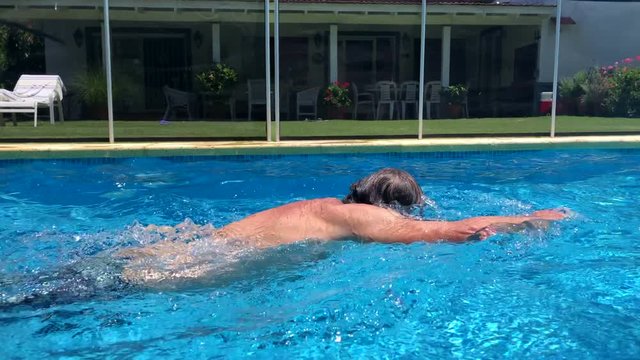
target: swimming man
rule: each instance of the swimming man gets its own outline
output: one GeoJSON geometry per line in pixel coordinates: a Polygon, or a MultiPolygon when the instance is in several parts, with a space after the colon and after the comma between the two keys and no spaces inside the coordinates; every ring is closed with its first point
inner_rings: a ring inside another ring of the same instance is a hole
{"type": "MultiPolygon", "coordinates": [[[[490,216],[476,217],[455,221],[426,221],[407,216],[402,210],[415,205],[422,205],[424,198],[421,188],[410,174],[399,169],[387,168],[372,174],[353,184],[348,195],[342,200],[335,198],[327,198],[299,201],[263,211],[217,229],[210,226],[195,228],[194,232],[207,232],[207,236],[219,239],[237,240],[256,248],[264,248],[293,243],[302,240],[330,241],[348,239],[357,239],[362,241],[388,243],[436,242],[440,241],[457,242],[485,239],[499,232],[515,231],[524,227],[545,227],[548,222],[563,219],[566,214],[556,210],[543,210],[522,216],[490,216]]],[[[193,247],[202,246],[199,242],[166,241],[145,247],[121,251],[119,255],[129,259],[131,266],[126,267],[123,276],[132,283],[160,282],[166,280],[167,274],[148,266],[150,258],[170,257],[174,268],[184,269],[184,265],[199,261],[193,247]]],[[[188,271],[184,271],[180,274],[174,273],[171,277],[195,278],[203,274],[200,270],[190,267],[188,271]]],[[[158,227],[152,226],[148,229],[170,233],[175,230],[171,227],[158,227]]]]}

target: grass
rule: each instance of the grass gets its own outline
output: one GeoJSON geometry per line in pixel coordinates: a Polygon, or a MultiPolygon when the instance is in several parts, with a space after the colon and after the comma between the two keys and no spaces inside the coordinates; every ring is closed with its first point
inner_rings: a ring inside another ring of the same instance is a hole
{"type": "MultiPolygon", "coordinates": [[[[116,139],[124,140],[129,139],[262,139],[266,137],[265,121],[173,121],[167,125],[161,125],[156,121],[145,121],[121,120],[114,123],[116,139]]],[[[281,138],[366,137],[402,137],[417,138],[418,120],[327,120],[325,121],[281,121],[281,138]]],[[[550,132],[550,117],[526,117],[524,118],[498,118],[439,120],[425,120],[423,135],[428,136],[531,135],[544,135],[550,132]]],[[[14,126],[8,120],[5,126],[0,126],[0,142],[4,140],[17,141],[42,140],[108,140],[108,122],[103,120],[68,121],[51,125],[47,120],[39,121],[37,129],[33,127],[31,121],[23,121],[14,126]]],[[[567,116],[558,116],[556,134],[596,134],[619,133],[640,133],[640,118],[571,117],[567,116]]]]}

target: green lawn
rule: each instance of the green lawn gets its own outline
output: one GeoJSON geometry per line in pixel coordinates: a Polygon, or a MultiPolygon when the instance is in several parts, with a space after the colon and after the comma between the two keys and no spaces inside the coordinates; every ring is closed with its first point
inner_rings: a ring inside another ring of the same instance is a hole
{"type": "MultiPolygon", "coordinates": [[[[244,138],[257,139],[265,139],[265,121],[173,121],[165,126],[156,121],[115,121],[115,139],[198,139],[240,139],[244,138]]],[[[328,120],[324,121],[281,121],[281,138],[364,137],[389,136],[413,138],[417,137],[418,127],[418,120],[387,120],[381,121],[359,120],[328,120]]],[[[550,127],[550,117],[529,117],[525,118],[496,118],[441,120],[425,120],[423,135],[428,136],[483,135],[548,134],[550,127]]],[[[106,140],[108,136],[107,121],[71,121],[50,125],[47,120],[40,121],[36,129],[30,121],[21,121],[14,127],[9,119],[4,126],[0,126],[0,140],[44,140],[49,139],[106,140]]],[[[605,133],[640,133],[640,119],[591,117],[578,117],[558,116],[556,134],[605,133]]]]}

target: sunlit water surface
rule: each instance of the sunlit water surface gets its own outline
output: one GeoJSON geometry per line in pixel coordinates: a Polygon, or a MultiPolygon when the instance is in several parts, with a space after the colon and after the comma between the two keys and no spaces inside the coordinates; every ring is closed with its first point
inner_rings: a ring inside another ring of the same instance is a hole
{"type": "Polygon", "coordinates": [[[572,219],[555,224],[545,233],[532,232],[497,236],[487,241],[459,245],[418,243],[411,245],[366,244],[350,241],[324,244],[309,242],[263,251],[246,250],[235,244],[220,244],[207,250],[221,271],[208,282],[180,290],[142,291],[128,289],[80,296],[43,304],[0,307],[0,358],[90,357],[183,358],[249,357],[274,358],[501,358],[640,359],[640,207],[640,152],[627,150],[492,153],[193,158],[137,158],[100,160],[0,161],[0,298],[28,292],[41,285],[19,280],[27,276],[34,277],[123,248],[159,241],[141,230],[143,224],[175,224],[188,218],[199,224],[211,223],[217,227],[264,209],[302,199],[343,196],[353,181],[382,167],[393,166],[411,171],[436,205],[423,213],[426,218],[457,219],[474,215],[527,213],[537,209],[564,206],[573,210],[572,219]]]}

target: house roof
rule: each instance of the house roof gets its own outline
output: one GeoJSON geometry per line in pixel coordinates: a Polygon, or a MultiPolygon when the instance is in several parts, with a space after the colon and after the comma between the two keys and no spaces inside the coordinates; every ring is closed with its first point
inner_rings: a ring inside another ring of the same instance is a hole
{"type": "MultiPolygon", "coordinates": [[[[496,6],[556,6],[556,0],[480,0],[427,0],[427,4],[436,5],[473,5],[496,6]]],[[[401,5],[419,5],[423,2],[420,0],[281,0],[281,3],[302,3],[325,4],[378,4],[401,5]]]]}

